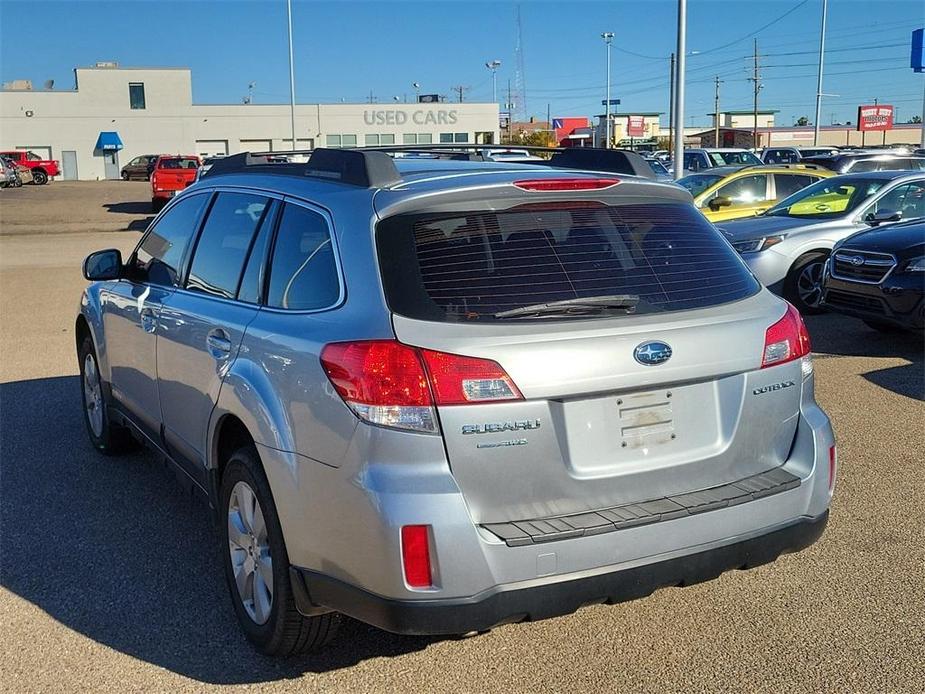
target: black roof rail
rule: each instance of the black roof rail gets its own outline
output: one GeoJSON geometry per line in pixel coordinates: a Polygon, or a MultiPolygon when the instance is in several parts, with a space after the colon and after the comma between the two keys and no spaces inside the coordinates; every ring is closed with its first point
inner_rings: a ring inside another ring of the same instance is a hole
{"type": "Polygon", "coordinates": [[[604,172],[625,174],[654,179],[655,175],[650,166],[640,154],[629,150],[582,147],[567,148],[509,144],[503,145],[487,145],[467,143],[458,144],[402,145],[368,147],[363,150],[370,151],[413,153],[438,155],[451,152],[471,153],[476,160],[484,159],[481,153],[495,151],[501,152],[518,151],[526,151],[530,153],[552,153],[551,157],[548,161],[523,162],[530,165],[582,169],[604,172]]]}
{"type": "Polygon", "coordinates": [[[385,188],[400,182],[401,178],[391,157],[383,152],[357,149],[335,149],[319,148],[311,151],[308,163],[274,163],[271,158],[295,153],[304,155],[307,151],[264,153],[254,153],[246,152],[221,158],[213,164],[203,177],[234,173],[259,173],[320,178],[366,188],[385,188]]]}

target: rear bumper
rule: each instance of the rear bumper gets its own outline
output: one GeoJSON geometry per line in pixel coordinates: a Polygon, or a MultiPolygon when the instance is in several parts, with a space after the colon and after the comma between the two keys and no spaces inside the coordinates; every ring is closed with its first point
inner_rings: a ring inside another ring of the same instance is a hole
{"type": "Polygon", "coordinates": [[[291,576],[298,609],[306,615],[329,610],[340,612],[390,632],[404,634],[458,634],[489,629],[502,624],[543,619],[569,614],[586,605],[602,603],[613,604],[647,596],[659,588],[691,585],[713,579],[728,570],[753,568],[773,561],[782,554],[805,549],[820,537],[827,523],[828,510],[819,516],[805,519],[747,539],[702,551],[648,564],[604,572],[576,579],[538,584],[502,585],[467,598],[427,600],[399,600],[382,597],[317,572],[292,568],[291,576]]]}

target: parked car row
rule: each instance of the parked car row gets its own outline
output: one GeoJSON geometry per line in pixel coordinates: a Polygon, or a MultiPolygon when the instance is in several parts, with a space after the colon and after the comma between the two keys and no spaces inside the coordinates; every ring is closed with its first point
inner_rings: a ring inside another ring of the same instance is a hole
{"type": "Polygon", "coordinates": [[[50,177],[58,176],[60,172],[58,162],[54,160],[47,160],[43,159],[31,151],[19,150],[0,151],[0,159],[3,165],[2,181],[0,181],[0,187],[18,187],[24,184],[31,183],[38,185],[43,185],[47,183],[50,177]]]}

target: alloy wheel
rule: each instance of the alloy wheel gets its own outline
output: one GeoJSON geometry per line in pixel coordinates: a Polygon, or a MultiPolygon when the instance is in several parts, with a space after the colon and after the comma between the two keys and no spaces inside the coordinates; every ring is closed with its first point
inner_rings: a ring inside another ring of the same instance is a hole
{"type": "Polygon", "coordinates": [[[87,354],[84,361],[83,385],[86,416],[95,437],[101,437],[103,433],[103,403],[102,392],[99,375],[95,360],[92,354],[87,354]]]}
{"type": "Polygon", "coordinates": [[[818,308],[821,302],[822,296],[822,281],[824,261],[815,261],[809,263],[802,268],[797,279],[797,293],[801,301],[806,305],[812,308],[818,308]]]}
{"type": "Polygon", "coordinates": [[[259,502],[253,489],[245,481],[237,481],[229,496],[227,525],[230,560],[239,597],[249,617],[258,625],[266,623],[270,616],[273,600],[273,569],[266,523],[259,502]]]}

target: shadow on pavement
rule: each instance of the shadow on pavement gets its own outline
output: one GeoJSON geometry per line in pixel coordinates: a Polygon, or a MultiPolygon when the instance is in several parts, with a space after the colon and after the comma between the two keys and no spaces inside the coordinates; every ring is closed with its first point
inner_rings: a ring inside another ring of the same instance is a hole
{"type": "Polygon", "coordinates": [[[132,221],[126,226],[126,230],[133,231],[144,232],[153,220],[154,218],[152,215],[143,219],[137,219],[132,221]]]}
{"type": "Polygon", "coordinates": [[[910,363],[905,365],[892,367],[863,374],[863,378],[874,384],[898,394],[920,401],[925,401],[925,383],[923,383],[923,368],[921,363],[910,363]]]}
{"type": "Polygon", "coordinates": [[[143,201],[132,201],[113,203],[104,203],[104,207],[111,213],[133,214],[134,215],[144,214],[146,215],[151,213],[151,204],[148,199],[143,201]]]}
{"type": "Polygon", "coordinates": [[[221,568],[218,542],[205,504],[184,492],[149,451],[111,458],[100,456],[89,444],[81,417],[78,377],[72,376],[0,384],[0,475],[3,481],[0,511],[3,557],[0,585],[43,610],[60,623],[114,649],[202,682],[217,684],[257,683],[348,667],[369,658],[394,656],[425,649],[434,639],[395,636],[347,619],[337,640],[321,654],[283,660],[270,659],[256,653],[245,640],[236,623],[221,568]]]}

